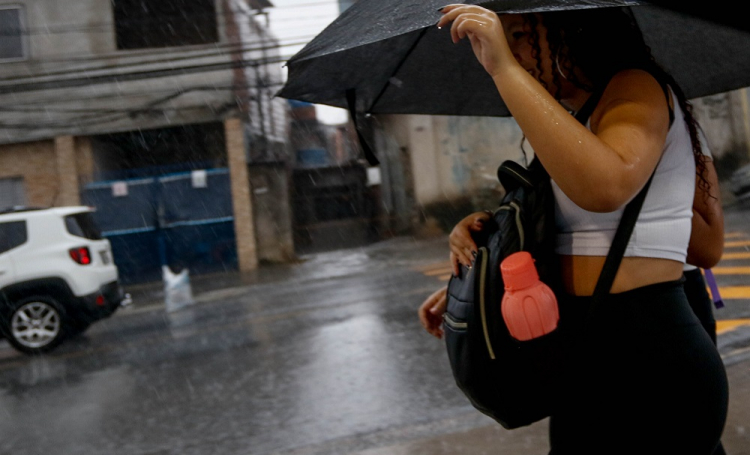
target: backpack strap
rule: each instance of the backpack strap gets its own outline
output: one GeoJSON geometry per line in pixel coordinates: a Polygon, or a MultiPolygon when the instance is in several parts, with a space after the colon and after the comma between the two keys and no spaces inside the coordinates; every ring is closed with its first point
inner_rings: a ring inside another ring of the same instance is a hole
{"type": "MultiPolygon", "coordinates": [[[[610,291],[615,277],[623,258],[633,230],[654,175],[655,169],[648,181],[636,196],[625,207],[612,243],[594,291],[592,302],[589,312],[589,318],[598,304],[610,291]]],[[[580,123],[585,125],[601,97],[603,89],[592,94],[575,116],[580,123]]],[[[667,87],[662,85],[666,95],[670,94],[667,87]]],[[[670,108],[670,120],[673,112],[670,108]]]]}
{"type": "Polygon", "coordinates": [[[636,197],[627,204],[622,216],[606,259],[593,294],[593,303],[591,307],[591,311],[611,289],[612,285],[638,217],[649,187],[653,179],[653,172],[646,184],[637,195],[636,197]]]}
{"type": "MultiPolygon", "coordinates": [[[[636,223],[638,217],[646,196],[659,164],[660,159],[649,179],[636,196],[625,207],[609,251],[595,288],[589,313],[589,318],[597,305],[610,291],[636,223]]],[[[674,113],[670,103],[670,93],[667,85],[659,81],[666,97],[669,109],[670,127],[674,119],[674,113]]]]}

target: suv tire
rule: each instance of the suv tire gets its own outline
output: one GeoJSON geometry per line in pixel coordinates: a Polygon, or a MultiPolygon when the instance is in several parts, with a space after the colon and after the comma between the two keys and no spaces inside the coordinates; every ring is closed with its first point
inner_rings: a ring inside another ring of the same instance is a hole
{"type": "Polygon", "coordinates": [[[27,354],[32,354],[50,351],[60,344],[66,336],[67,330],[67,320],[65,310],[54,298],[44,295],[38,295],[21,299],[13,303],[7,318],[3,318],[2,330],[11,345],[18,350],[27,354]]]}

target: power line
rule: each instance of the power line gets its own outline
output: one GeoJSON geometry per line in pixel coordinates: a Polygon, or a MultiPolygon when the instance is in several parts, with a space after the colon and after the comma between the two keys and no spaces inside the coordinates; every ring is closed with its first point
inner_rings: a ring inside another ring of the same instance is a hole
{"type": "MultiPolygon", "coordinates": [[[[74,117],[62,121],[46,123],[42,122],[26,123],[14,123],[0,122],[0,128],[22,130],[55,129],[64,128],[68,129],[72,126],[76,128],[83,128],[101,125],[118,121],[132,116],[150,114],[163,114],[169,111],[177,111],[206,109],[212,106],[202,105],[191,105],[176,107],[168,107],[157,109],[145,110],[138,108],[111,113],[107,115],[74,117]]],[[[228,108],[234,108],[234,103],[225,103],[213,110],[218,111],[224,111],[228,108]]]]}
{"type": "MultiPolygon", "coordinates": [[[[80,112],[84,115],[46,123],[37,119],[32,123],[25,122],[13,123],[0,121],[0,128],[22,130],[50,129],[63,128],[68,129],[72,126],[79,128],[89,127],[113,122],[129,117],[134,117],[140,115],[162,115],[167,112],[204,109],[208,108],[215,111],[217,115],[227,110],[237,108],[236,103],[224,101],[216,108],[207,103],[188,105],[155,107],[153,102],[147,103],[139,107],[116,110],[93,110],[89,112],[80,112]]],[[[274,85],[282,85],[278,83],[274,83],[261,88],[269,88],[274,85]]],[[[250,101],[257,101],[257,97],[250,95],[250,101]]],[[[175,95],[183,95],[191,90],[186,90],[175,95]]]]}
{"type": "MultiPolygon", "coordinates": [[[[188,52],[166,59],[156,59],[157,56],[139,56],[141,60],[126,63],[74,67],[54,72],[45,72],[40,75],[36,75],[12,76],[4,78],[0,78],[0,84],[15,82],[38,78],[44,78],[75,75],[84,75],[88,77],[93,73],[110,70],[117,70],[151,65],[156,64],[165,64],[195,60],[212,57],[228,56],[237,54],[241,55],[246,53],[253,52],[273,51],[288,46],[306,44],[301,41],[300,42],[278,45],[251,47],[242,48],[243,43],[227,43],[222,50],[211,49],[188,52]],[[144,57],[148,60],[142,60],[144,57]]],[[[92,57],[91,62],[102,62],[102,59],[93,59],[92,57]]],[[[284,58],[283,61],[289,60],[284,58]]],[[[177,53],[172,51],[173,54],[177,53]]]]}
{"type": "MultiPolygon", "coordinates": [[[[47,64],[77,62],[94,62],[109,58],[115,58],[119,60],[131,58],[157,57],[165,55],[174,54],[177,52],[188,52],[197,50],[220,49],[237,45],[237,43],[218,42],[199,45],[193,45],[136,49],[117,49],[113,52],[97,54],[93,55],[89,52],[76,54],[72,53],[59,58],[52,58],[46,57],[42,60],[37,61],[29,60],[18,63],[47,64]]],[[[281,39],[274,37],[264,37],[257,40],[275,44],[277,48],[305,45],[317,35],[313,34],[301,34],[299,35],[291,35],[281,39]]],[[[273,46],[268,46],[267,50],[273,50],[273,46]]]]}
{"type": "MultiPolygon", "coordinates": [[[[223,56],[233,56],[256,52],[274,52],[286,47],[305,45],[309,40],[288,42],[276,39],[270,29],[264,28],[253,21],[252,25],[260,44],[245,47],[248,42],[232,43],[212,43],[199,50],[192,46],[190,50],[170,48],[143,48],[140,53],[121,51],[116,55],[96,56],[81,54],[60,59],[46,59],[35,64],[54,64],[60,62],[76,62],[84,65],[34,76],[12,76],[0,80],[0,82],[13,82],[0,87],[0,94],[17,94],[31,91],[50,90],[81,87],[93,85],[169,77],[206,72],[224,71],[240,68],[255,67],[284,62],[291,57],[276,55],[261,59],[240,59],[228,62],[215,62],[152,70],[131,71],[117,74],[99,74],[91,77],[90,72],[130,69],[159,64],[169,64],[223,56]],[[113,65],[106,62],[107,58],[128,59],[141,59],[127,63],[113,65]],[[46,78],[60,76],[75,76],[61,80],[27,82],[34,78],[46,78]],[[170,58],[158,60],[165,54],[173,54],[170,58]],[[105,65],[86,65],[86,63],[101,63],[105,65]],[[173,56],[179,52],[191,54],[173,56]]],[[[0,112],[27,114],[38,112],[50,114],[50,122],[35,120],[31,122],[0,122],[0,128],[23,130],[66,128],[82,128],[114,122],[130,116],[163,114],[170,111],[205,109],[220,111],[224,109],[237,109],[236,103],[223,101],[214,106],[209,101],[200,105],[157,106],[175,99],[187,93],[196,91],[253,90],[263,90],[265,95],[272,95],[267,89],[280,86],[283,82],[270,82],[264,83],[217,86],[197,86],[176,90],[141,90],[128,96],[144,96],[164,94],[162,98],[149,101],[139,107],[124,109],[90,109],[51,108],[50,103],[58,102],[69,103],[73,100],[53,100],[13,103],[15,107],[0,108],[0,112]],[[64,120],[51,120],[59,115],[74,114],[64,120]]],[[[121,92],[91,96],[76,96],[76,102],[109,99],[122,96],[121,92]]],[[[73,31],[64,25],[56,29],[57,33],[73,31]]],[[[253,92],[247,98],[260,102],[253,92]]],[[[87,26],[77,30],[94,30],[94,27],[87,26]]],[[[110,33],[115,24],[107,23],[110,33]]],[[[322,4],[329,2],[314,2],[307,5],[322,4]]],[[[285,19],[292,22],[298,19],[285,19]]]]}
{"type": "MultiPolygon", "coordinates": [[[[282,81],[275,81],[264,84],[237,84],[213,86],[195,86],[183,88],[177,90],[171,89],[142,91],[126,96],[130,97],[156,95],[167,95],[148,104],[165,102],[185,94],[193,92],[211,92],[266,89],[283,85],[282,81]]],[[[123,109],[81,108],[60,108],[51,106],[49,100],[18,104],[13,106],[0,106],[0,115],[4,112],[59,114],[85,114],[89,113],[104,114],[121,112],[123,109]]],[[[124,98],[121,93],[108,93],[98,96],[84,98],[76,96],[75,101],[84,101],[107,100],[114,98],[124,98]]],[[[67,105],[71,101],[66,99],[58,101],[67,105]]],[[[256,99],[251,94],[251,100],[256,99]]]]}
{"type": "Polygon", "coordinates": [[[0,94],[15,94],[25,92],[69,88],[100,84],[125,82],[130,81],[183,75],[196,73],[217,71],[259,66],[285,61],[279,58],[267,58],[269,59],[243,60],[187,66],[176,68],[142,71],[65,79],[50,81],[11,84],[0,86],[0,94]]]}
{"type": "MultiPolygon", "coordinates": [[[[197,91],[249,90],[256,90],[261,88],[281,86],[285,83],[281,81],[272,81],[262,85],[250,84],[230,85],[193,86],[185,88],[181,88],[177,90],[185,93],[197,91]]],[[[40,111],[44,111],[44,107],[48,107],[53,103],[58,103],[69,104],[71,99],[59,99],[24,102],[20,102],[15,106],[22,107],[26,107],[40,111]],[[38,109],[34,106],[40,106],[38,109]]],[[[75,95],[75,102],[94,102],[98,101],[124,98],[122,93],[109,92],[97,95],[89,96],[75,95]]],[[[135,93],[124,95],[128,97],[144,97],[168,94],[170,96],[175,93],[175,88],[164,89],[140,90],[135,93]]],[[[15,107],[3,107],[0,111],[14,111],[15,107]]]]}
{"type": "MultiPolygon", "coordinates": [[[[24,27],[20,30],[0,30],[0,36],[44,36],[88,32],[94,32],[109,33],[119,25],[124,26],[143,25],[149,27],[158,26],[175,19],[188,19],[188,15],[182,14],[166,15],[162,14],[151,17],[121,18],[113,21],[97,22],[82,24],[70,23],[40,27],[24,27]]],[[[269,14],[271,11],[261,10],[253,10],[251,11],[263,11],[252,15],[242,11],[214,12],[216,18],[244,16],[254,20],[259,16],[269,14]]],[[[292,22],[303,20],[331,19],[331,14],[314,16],[306,15],[301,19],[295,17],[275,18],[273,23],[284,22],[292,22]]],[[[330,2],[307,3],[308,6],[330,4],[330,2]]],[[[193,14],[193,16],[203,19],[203,15],[193,14]]],[[[300,9],[291,6],[281,8],[300,9]]],[[[271,31],[263,26],[265,30],[271,31]]],[[[259,24],[254,24],[259,27],[259,24]]]]}
{"type": "MultiPolygon", "coordinates": [[[[104,93],[92,94],[89,92],[81,94],[75,94],[75,102],[95,102],[98,100],[106,100],[114,98],[133,97],[176,93],[174,87],[169,88],[159,88],[139,89],[137,92],[127,93],[111,91],[104,93]]],[[[283,80],[273,80],[273,78],[261,84],[256,83],[246,84],[223,84],[195,85],[179,88],[178,91],[212,91],[228,89],[242,90],[243,89],[256,89],[279,86],[285,83],[283,80]]],[[[20,106],[49,106],[55,103],[69,104],[71,99],[61,99],[58,94],[49,94],[54,97],[44,99],[37,96],[34,98],[25,98],[22,100],[13,100],[13,104],[20,106]]],[[[12,110],[12,107],[3,107],[0,110],[12,110]]],[[[5,104],[9,104],[7,100],[5,104]]]]}

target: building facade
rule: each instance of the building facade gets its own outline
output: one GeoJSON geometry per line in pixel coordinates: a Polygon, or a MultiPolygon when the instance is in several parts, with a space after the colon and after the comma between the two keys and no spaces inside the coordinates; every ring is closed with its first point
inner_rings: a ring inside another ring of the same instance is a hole
{"type": "MultiPolygon", "coordinates": [[[[152,178],[163,195],[179,181],[188,179],[197,199],[206,195],[198,190],[214,184],[226,186],[226,191],[211,196],[225,198],[226,213],[215,212],[212,219],[230,222],[234,246],[227,266],[250,271],[261,261],[287,261],[293,254],[288,204],[262,202],[271,198],[287,201],[288,108],[284,100],[272,98],[282,81],[279,43],[267,29],[265,10],[273,5],[265,0],[0,0],[0,145],[0,205],[56,206],[89,203],[94,192],[98,201],[105,201],[101,188],[106,186],[115,207],[136,192],[128,191],[128,182],[152,178]],[[258,232],[273,233],[271,238],[258,239],[258,232]]],[[[164,215],[187,210],[173,209],[174,201],[155,200],[151,208],[155,225],[121,226],[121,231],[163,227],[164,215]]],[[[200,226],[211,223],[200,219],[172,219],[172,224],[200,226]]]]}

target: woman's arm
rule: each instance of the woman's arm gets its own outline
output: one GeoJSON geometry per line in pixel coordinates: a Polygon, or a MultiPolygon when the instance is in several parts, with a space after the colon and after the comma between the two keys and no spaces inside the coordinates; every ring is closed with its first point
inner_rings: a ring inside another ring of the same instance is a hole
{"type": "Polygon", "coordinates": [[[471,233],[480,232],[483,228],[485,223],[490,220],[490,215],[488,211],[472,213],[457,223],[452,230],[449,237],[450,255],[450,260],[453,274],[458,277],[460,270],[460,264],[470,266],[477,251],[477,247],[471,233]]]}
{"type": "MultiPolygon", "coordinates": [[[[451,5],[443,9],[444,15],[437,26],[442,26],[452,22],[451,31],[454,42],[468,37],[476,56],[493,79],[502,98],[547,171],[569,198],[586,210],[602,212],[612,211],[622,206],[638,192],[649,178],[659,159],[665,142],[669,124],[668,107],[662,88],[650,74],[640,70],[627,70],[616,75],[609,84],[591,118],[591,132],[577,121],[516,59],[506,38],[502,22],[495,13],[477,6],[451,5]]],[[[547,54],[543,64],[550,68],[550,58],[547,54]]]]}
{"type": "Polygon", "coordinates": [[[710,186],[709,193],[705,192],[700,186],[700,178],[696,176],[696,186],[693,207],[692,230],[687,255],[686,263],[703,268],[710,268],[715,266],[721,258],[724,246],[724,222],[718,177],[713,163],[709,158],[706,162],[706,179],[710,186]]]}
{"type": "Polygon", "coordinates": [[[427,332],[439,339],[443,337],[442,321],[442,315],[445,313],[447,305],[447,285],[437,290],[425,299],[418,309],[418,313],[420,321],[427,332]]]}

